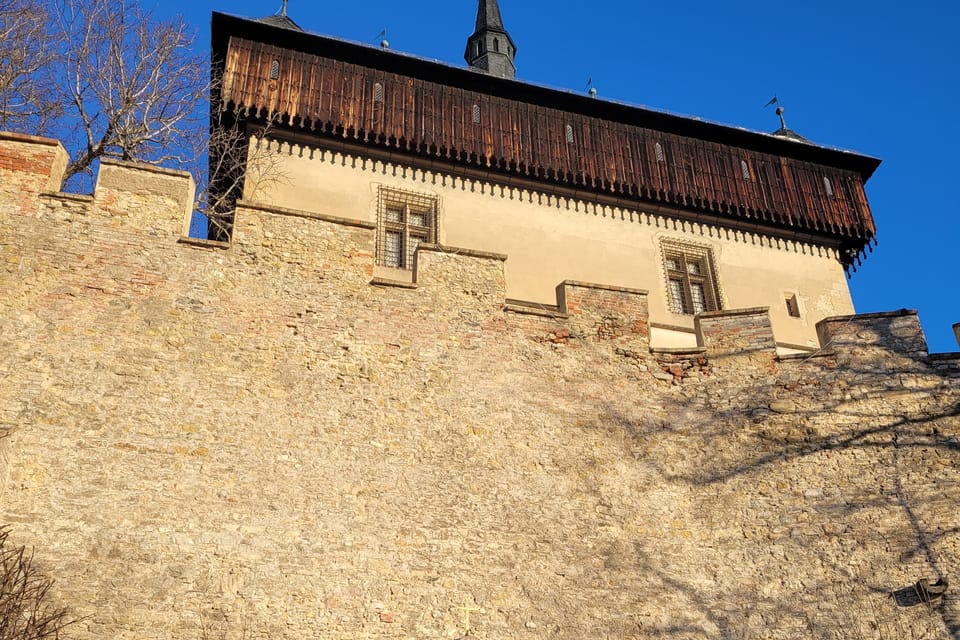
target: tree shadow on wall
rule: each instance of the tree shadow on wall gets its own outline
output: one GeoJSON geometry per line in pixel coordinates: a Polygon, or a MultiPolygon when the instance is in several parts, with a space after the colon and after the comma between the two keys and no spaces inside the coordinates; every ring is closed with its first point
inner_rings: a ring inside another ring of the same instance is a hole
{"type": "MultiPolygon", "coordinates": [[[[960,467],[960,379],[917,363],[903,375],[868,366],[827,366],[822,362],[789,362],[758,369],[733,386],[728,372],[672,387],[673,401],[664,419],[630,415],[627,404],[609,401],[602,421],[626,433],[634,456],[652,466],[666,482],[696,489],[708,511],[710,498],[726,495],[765,505],[772,514],[760,524],[772,531],[770,547],[786,547],[800,557],[782,559],[785,564],[800,562],[823,565],[819,571],[800,571],[796,586],[781,588],[791,596],[765,595],[762,583],[737,595],[737,607],[702,594],[696,584],[666,573],[661,565],[650,562],[642,568],[666,590],[676,592],[725,638],[749,638],[753,626],[744,622],[754,615],[761,626],[767,616],[776,615],[778,628],[792,627],[800,638],[942,637],[944,630],[952,640],[960,640],[960,619],[956,597],[947,592],[943,598],[914,607],[902,595],[920,577],[935,581],[958,569],[954,553],[960,543],[960,530],[954,516],[960,495],[955,470],[960,467]],[[896,571],[926,572],[900,584],[884,583],[896,571]],[[667,449],[684,451],[682,456],[659,455],[667,449]]],[[[637,548],[638,556],[657,558],[657,548],[637,548]]]]}

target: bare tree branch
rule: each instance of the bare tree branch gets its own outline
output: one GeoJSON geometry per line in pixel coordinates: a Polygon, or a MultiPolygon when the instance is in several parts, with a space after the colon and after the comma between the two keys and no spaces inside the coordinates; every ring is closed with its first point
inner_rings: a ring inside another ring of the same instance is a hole
{"type": "Polygon", "coordinates": [[[61,632],[74,621],[69,620],[67,610],[51,603],[51,589],[54,582],[41,574],[34,564],[32,554],[23,547],[10,545],[8,528],[0,528],[0,640],[56,640],[62,637],[61,632]]]}

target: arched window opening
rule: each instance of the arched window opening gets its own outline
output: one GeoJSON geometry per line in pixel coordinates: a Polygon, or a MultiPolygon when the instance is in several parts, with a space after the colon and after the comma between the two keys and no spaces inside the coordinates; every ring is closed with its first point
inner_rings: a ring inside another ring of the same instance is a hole
{"type": "Polygon", "coordinates": [[[280,65],[279,60],[273,60],[271,65],[270,78],[272,80],[278,79],[279,75],[279,69],[280,65]]]}
{"type": "Polygon", "coordinates": [[[828,177],[824,177],[823,180],[825,190],[828,197],[834,197],[834,190],[831,182],[828,177]]]}
{"type": "Polygon", "coordinates": [[[573,144],[575,140],[574,135],[574,131],[572,125],[567,124],[566,127],[566,140],[568,144],[573,144]]]}
{"type": "Polygon", "coordinates": [[[473,107],[473,118],[474,124],[481,124],[481,110],[479,105],[475,104],[473,107]]]}
{"type": "Polygon", "coordinates": [[[655,151],[656,161],[659,163],[664,163],[665,159],[664,151],[662,145],[658,142],[655,146],[655,151]]]}
{"type": "Polygon", "coordinates": [[[748,164],[745,160],[741,160],[740,165],[741,163],[741,168],[743,179],[747,181],[751,181],[751,175],[748,164]]]}

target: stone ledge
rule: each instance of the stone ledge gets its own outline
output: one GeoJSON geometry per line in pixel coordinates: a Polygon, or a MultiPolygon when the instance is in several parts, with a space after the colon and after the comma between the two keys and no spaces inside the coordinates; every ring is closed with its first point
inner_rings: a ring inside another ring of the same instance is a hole
{"type": "Polygon", "coordinates": [[[658,329],[678,332],[692,334],[696,333],[695,329],[679,325],[675,325],[664,323],[651,322],[650,325],[651,329],[655,328],[658,329]]]}
{"type": "Polygon", "coordinates": [[[425,251],[437,253],[441,253],[461,255],[469,257],[501,261],[507,261],[508,255],[497,253],[478,250],[444,245],[423,243],[418,245],[417,251],[425,251]]]}
{"type": "Polygon", "coordinates": [[[55,147],[62,146],[60,141],[55,139],[31,135],[7,131],[0,131],[0,141],[9,141],[55,147]]]}
{"type": "Polygon", "coordinates": [[[594,289],[638,295],[648,295],[650,291],[646,290],[629,288],[574,280],[565,280],[560,283],[560,286],[569,286],[594,289]]]}
{"type": "Polygon", "coordinates": [[[549,318],[560,319],[568,319],[569,315],[561,311],[556,307],[534,303],[527,303],[523,301],[513,300],[508,300],[503,307],[503,311],[526,315],[530,315],[549,318]]]}
{"type": "Polygon", "coordinates": [[[752,308],[746,308],[727,310],[721,310],[705,312],[696,315],[695,318],[704,318],[708,319],[713,318],[734,317],[739,316],[767,314],[769,311],[769,307],[754,307],[752,308]]]}
{"type": "Polygon", "coordinates": [[[782,355],[777,356],[777,359],[782,362],[787,361],[803,361],[815,358],[831,358],[836,356],[836,353],[832,350],[827,349],[827,350],[814,351],[809,353],[802,353],[782,355]]]}
{"type": "Polygon", "coordinates": [[[177,241],[178,243],[202,248],[225,249],[230,249],[232,245],[228,242],[218,241],[200,238],[196,238],[188,236],[181,236],[177,241]]]}
{"type": "Polygon", "coordinates": [[[293,209],[249,201],[241,200],[236,202],[236,207],[254,210],[269,214],[318,220],[346,226],[350,226],[372,230],[376,230],[376,224],[366,221],[347,218],[297,209],[293,209]]]}
{"type": "Polygon", "coordinates": [[[52,192],[41,192],[38,196],[47,198],[77,202],[87,204],[94,202],[94,196],[89,194],[74,194],[63,192],[52,192]]]}
{"type": "Polygon", "coordinates": [[[903,317],[904,316],[917,315],[917,310],[913,309],[899,309],[901,310],[886,312],[877,312],[860,314],[844,315],[828,317],[821,320],[817,325],[830,322],[844,322],[852,319],[859,320],[864,320],[903,317]]]}
{"type": "Polygon", "coordinates": [[[801,351],[805,351],[808,355],[816,352],[820,349],[817,347],[813,347],[809,345],[801,345],[790,343],[780,342],[776,342],[776,346],[780,348],[791,349],[801,351]]]}
{"type": "Polygon", "coordinates": [[[389,287],[413,290],[417,289],[419,287],[416,283],[380,277],[374,277],[370,282],[371,285],[378,286],[389,287]]]}
{"type": "Polygon", "coordinates": [[[167,168],[147,163],[131,161],[126,161],[109,158],[105,158],[100,160],[101,166],[113,166],[122,168],[138,170],[166,176],[181,178],[188,178],[193,179],[192,173],[186,171],[167,168]]]}
{"type": "Polygon", "coordinates": [[[699,355],[707,353],[707,347],[687,347],[685,348],[650,348],[650,354],[676,355],[699,355]]]}
{"type": "Polygon", "coordinates": [[[945,353],[928,354],[928,360],[933,363],[946,362],[960,362],[960,352],[949,352],[945,353]]]}

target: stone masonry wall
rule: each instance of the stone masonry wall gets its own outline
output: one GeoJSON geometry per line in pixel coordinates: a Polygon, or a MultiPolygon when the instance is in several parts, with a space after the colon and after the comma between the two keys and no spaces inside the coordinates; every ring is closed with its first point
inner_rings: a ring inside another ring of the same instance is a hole
{"type": "Polygon", "coordinates": [[[0,138],[0,382],[0,518],[56,580],[56,596],[82,617],[72,634],[81,639],[240,638],[392,639],[825,638],[960,638],[960,602],[954,589],[934,604],[916,604],[915,581],[960,575],[960,354],[929,356],[913,311],[829,319],[820,325],[822,350],[778,359],[763,308],[700,315],[697,350],[650,351],[646,292],[572,281],[561,283],[556,307],[505,300],[504,256],[442,246],[421,246],[413,284],[373,279],[374,229],[365,223],[241,202],[232,244],[182,239],[193,188],[188,175],[141,166],[106,162],[92,198],[45,193],[57,181],[57,146],[49,140],[0,138]],[[38,171],[24,169],[37,156],[50,161],[38,171]]]}

